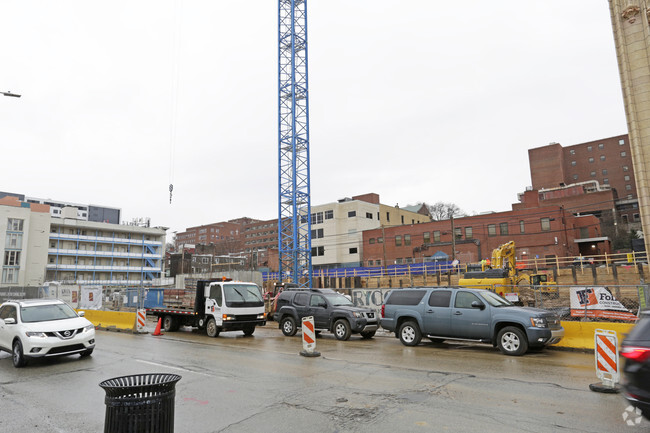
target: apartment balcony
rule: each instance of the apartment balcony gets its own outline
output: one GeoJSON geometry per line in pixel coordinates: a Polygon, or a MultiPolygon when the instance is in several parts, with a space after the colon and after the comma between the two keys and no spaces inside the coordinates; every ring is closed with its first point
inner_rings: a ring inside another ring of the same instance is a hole
{"type": "Polygon", "coordinates": [[[85,272],[111,272],[115,273],[138,272],[146,272],[159,273],[162,271],[162,267],[122,266],[112,266],[73,264],[46,264],[46,270],[68,271],[85,272]]]}
{"type": "Polygon", "coordinates": [[[49,233],[49,238],[53,240],[57,239],[60,240],[81,241],[86,242],[111,243],[138,245],[148,245],[163,246],[161,241],[137,239],[131,239],[108,237],[102,237],[82,235],[55,233],[49,233]]]}
{"type": "Polygon", "coordinates": [[[137,259],[146,259],[161,260],[163,256],[156,254],[127,252],[107,251],[84,250],[70,249],[66,249],[48,248],[48,255],[82,256],[89,257],[100,257],[109,258],[113,257],[137,259]]]}

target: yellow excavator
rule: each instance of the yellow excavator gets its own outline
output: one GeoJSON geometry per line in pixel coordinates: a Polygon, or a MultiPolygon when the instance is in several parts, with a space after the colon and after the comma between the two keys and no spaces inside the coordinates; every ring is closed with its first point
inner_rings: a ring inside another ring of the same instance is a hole
{"type": "Polygon", "coordinates": [[[516,301],[524,301],[519,299],[519,288],[524,285],[539,286],[542,294],[551,297],[558,297],[558,292],[557,283],[549,280],[546,274],[529,274],[518,272],[516,265],[516,258],[515,241],[510,241],[494,249],[491,258],[490,267],[484,268],[480,271],[474,271],[466,272],[459,282],[460,286],[490,289],[501,295],[516,301]],[[516,295],[508,296],[508,292],[516,295]]]}

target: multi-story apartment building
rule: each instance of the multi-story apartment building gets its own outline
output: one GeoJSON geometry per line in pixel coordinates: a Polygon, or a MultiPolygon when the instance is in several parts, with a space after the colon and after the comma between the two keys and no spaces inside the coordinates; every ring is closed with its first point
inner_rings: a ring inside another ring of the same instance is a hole
{"type": "Polygon", "coordinates": [[[335,203],[312,206],[311,211],[312,264],[314,268],[327,268],[360,266],[363,261],[363,231],[386,227],[399,226],[405,224],[417,224],[429,222],[430,216],[392,206],[384,205],[379,202],[379,195],[371,193],[342,199],[335,203]]]}
{"type": "Polygon", "coordinates": [[[0,199],[0,243],[3,261],[1,286],[39,286],[49,280],[77,284],[100,284],[107,285],[118,284],[139,285],[152,283],[153,279],[161,277],[165,242],[165,228],[153,228],[88,221],[78,218],[78,211],[76,207],[63,208],[60,217],[51,217],[49,205],[22,201],[17,197],[7,196],[0,199]]]}
{"type": "Polygon", "coordinates": [[[48,253],[47,248],[50,223],[50,211],[49,206],[22,202],[16,197],[7,196],[0,199],[0,248],[2,260],[2,269],[0,281],[0,286],[37,286],[43,284],[48,253]]]}
{"type": "Polygon", "coordinates": [[[185,232],[176,234],[175,243],[176,248],[180,248],[184,245],[214,245],[220,248],[218,254],[222,254],[242,250],[242,239],[243,225],[252,221],[250,218],[240,218],[225,222],[221,222],[187,228],[185,232]]]}
{"type": "Polygon", "coordinates": [[[50,215],[53,217],[61,217],[63,208],[66,207],[73,207],[77,209],[77,213],[76,218],[81,220],[119,224],[121,215],[121,209],[117,208],[88,204],[82,204],[42,198],[28,197],[22,194],[17,194],[4,192],[0,192],[0,198],[8,196],[17,197],[20,201],[48,205],[50,208],[50,215]]]}
{"type": "Polygon", "coordinates": [[[46,281],[62,281],[79,283],[140,285],[149,284],[155,279],[161,277],[165,243],[165,228],[155,228],[84,221],[75,218],[76,208],[64,208],[62,218],[52,218],[49,232],[46,281]]]}

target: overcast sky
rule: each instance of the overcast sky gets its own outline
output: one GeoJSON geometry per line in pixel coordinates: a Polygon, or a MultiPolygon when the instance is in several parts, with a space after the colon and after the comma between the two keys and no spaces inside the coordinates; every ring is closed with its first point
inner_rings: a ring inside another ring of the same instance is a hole
{"type": "MultiPolygon", "coordinates": [[[[169,233],[194,226],[246,216],[261,219],[278,218],[277,87],[277,0],[223,1],[93,1],[3,0],[0,4],[0,90],[23,94],[21,98],[0,97],[0,143],[3,150],[0,190],[38,197],[122,208],[123,220],[150,216],[152,225],[170,227],[169,233]],[[173,201],[169,204],[169,182],[174,184],[173,201]]],[[[395,0],[308,0],[311,161],[311,204],[318,205],[369,192],[378,193],[383,204],[404,206],[419,203],[452,202],[468,213],[508,210],[531,182],[527,150],[554,142],[567,146],[627,133],[607,0],[485,1],[395,0]]]]}

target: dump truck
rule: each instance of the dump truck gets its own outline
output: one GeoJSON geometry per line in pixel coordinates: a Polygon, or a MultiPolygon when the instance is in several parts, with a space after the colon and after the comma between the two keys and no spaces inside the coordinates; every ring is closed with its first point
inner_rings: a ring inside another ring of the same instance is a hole
{"type": "Polygon", "coordinates": [[[247,336],[253,334],[257,326],[263,326],[267,323],[262,293],[258,285],[248,282],[240,282],[225,278],[216,280],[197,280],[195,287],[187,287],[183,290],[170,291],[168,295],[164,297],[166,306],[159,308],[147,308],[147,313],[156,316],[161,322],[161,328],[169,332],[177,331],[181,326],[191,326],[205,331],[209,337],[216,337],[223,331],[242,331],[247,336]]]}

